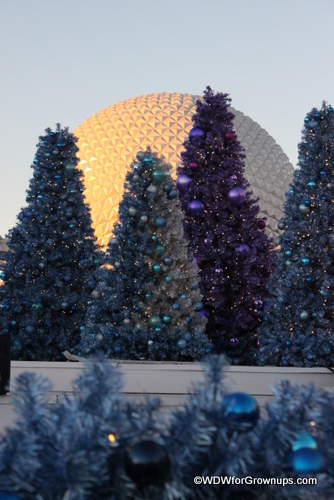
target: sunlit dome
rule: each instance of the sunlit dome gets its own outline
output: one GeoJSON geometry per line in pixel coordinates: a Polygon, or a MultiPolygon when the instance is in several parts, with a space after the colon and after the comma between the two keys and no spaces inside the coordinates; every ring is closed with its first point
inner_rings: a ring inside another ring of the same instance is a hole
{"type": "MultiPolygon", "coordinates": [[[[153,151],[164,156],[175,168],[179,164],[182,145],[193,125],[191,118],[196,110],[196,100],[201,98],[195,95],[165,92],[135,97],[110,106],[93,115],[76,128],[74,133],[78,138],[80,165],[84,173],[86,201],[90,204],[93,224],[98,241],[102,246],[106,246],[111,236],[113,225],[117,218],[118,206],[123,194],[123,186],[126,173],[137,151],[150,146],[153,151]]],[[[288,158],[281,148],[269,134],[249,117],[231,107],[235,115],[234,124],[238,137],[246,153],[245,174],[251,186],[254,196],[260,198],[259,203],[261,214],[267,217],[267,232],[275,237],[277,230],[277,223],[281,217],[284,199],[293,175],[293,167],[288,158]]]]}

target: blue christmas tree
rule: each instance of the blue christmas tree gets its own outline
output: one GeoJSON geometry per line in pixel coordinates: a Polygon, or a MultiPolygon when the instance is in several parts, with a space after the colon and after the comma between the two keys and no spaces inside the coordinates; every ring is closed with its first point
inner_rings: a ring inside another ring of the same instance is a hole
{"type": "Polygon", "coordinates": [[[187,242],[183,236],[183,213],[177,205],[178,197],[174,182],[170,175],[171,167],[164,159],[148,150],[137,154],[137,161],[133,162],[126,178],[124,195],[119,207],[119,221],[114,228],[114,237],[110,240],[105,257],[105,265],[98,273],[99,284],[92,293],[93,301],[88,310],[86,323],[78,353],[85,356],[100,352],[109,357],[119,357],[125,359],[198,359],[209,350],[208,341],[203,332],[207,319],[200,314],[202,307],[201,296],[198,284],[198,269],[189,253],[187,242]]]}
{"type": "Polygon", "coordinates": [[[76,140],[67,128],[62,129],[59,125],[54,133],[50,128],[39,140],[37,152],[32,164],[33,174],[26,197],[27,205],[19,214],[16,226],[9,232],[7,262],[3,272],[4,285],[0,289],[0,318],[1,332],[12,336],[12,347],[13,359],[34,360],[63,360],[62,352],[67,349],[73,349],[80,339],[80,328],[83,324],[88,302],[94,285],[93,272],[100,263],[98,247],[96,245],[88,206],[84,202],[83,193],[82,172],[76,168],[78,162],[76,140]]]}
{"type": "Polygon", "coordinates": [[[334,338],[332,333],[334,328],[334,236],[333,232],[334,216],[333,194],[334,190],[334,109],[324,103],[320,110],[314,108],[305,117],[301,143],[299,145],[299,167],[295,171],[293,180],[284,207],[284,215],[279,224],[279,228],[283,230],[278,241],[281,245],[278,255],[278,263],[277,272],[271,276],[269,287],[270,297],[259,336],[260,347],[259,363],[287,366],[334,366],[334,338]]]}

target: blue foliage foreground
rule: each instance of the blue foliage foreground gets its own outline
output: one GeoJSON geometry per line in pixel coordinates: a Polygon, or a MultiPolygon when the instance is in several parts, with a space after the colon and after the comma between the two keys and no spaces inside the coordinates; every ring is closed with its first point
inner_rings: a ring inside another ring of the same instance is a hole
{"type": "Polygon", "coordinates": [[[13,394],[17,415],[16,425],[0,437],[0,499],[74,500],[89,499],[148,499],[152,500],[233,499],[334,499],[334,394],[329,391],[323,391],[311,385],[303,388],[283,381],[274,390],[274,398],[261,415],[255,399],[243,393],[229,394],[224,386],[223,377],[225,363],[223,358],[212,356],[203,365],[205,380],[192,388],[184,406],[174,411],[172,415],[163,413],[156,399],[129,403],[122,392],[122,377],[118,370],[106,361],[91,361],[74,385],[74,395],[62,395],[59,404],[51,406],[49,402],[50,384],[45,378],[29,373],[19,375],[13,394]],[[290,484],[301,480],[305,483],[310,477],[317,479],[317,484],[290,484]]]}

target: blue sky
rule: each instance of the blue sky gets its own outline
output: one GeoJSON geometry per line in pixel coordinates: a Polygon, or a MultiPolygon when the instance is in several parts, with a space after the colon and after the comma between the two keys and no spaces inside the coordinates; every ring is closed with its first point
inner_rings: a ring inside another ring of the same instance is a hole
{"type": "Polygon", "coordinates": [[[294,165],[297,161],[297,145],[300,140],[304,116],[314,107],[320,107],[323,100],[334,105],[334,68],[333,59],[334,35],[334,0],[66,0],[0,0],[0,57],[1,81],[0,104],[0,214],[0,235],[4,236],[16,222],[16,216],[25,202],[25,193],[32,175],[30,165],[35,153],[37,140],[47,127],[53,128],[59,122],[72,130],[93,114],[114,103],[135,96],[157,92],[175,92],[200,94],[208,84],[216,91],[229,92],[234,107],[249,116],[269,132],[283,149],[294,165]]]}

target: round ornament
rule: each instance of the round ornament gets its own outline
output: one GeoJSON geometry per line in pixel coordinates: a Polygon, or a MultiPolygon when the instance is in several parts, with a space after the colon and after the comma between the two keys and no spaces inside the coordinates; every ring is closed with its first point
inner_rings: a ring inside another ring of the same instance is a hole
{"type": "Polygon", "coordinates": [[[100,298],[101,295],[99,290],[93,290],[91,294],[92,299],[96,300],[100,298]]]}
{"type": "Polygon", "coordinates": [[[40,314],[44,309],[44,307],[42,303],[40,302],[35,302],[37,303],[33,303],[32,306],[33,311],[37,313],[38,314],[40,314]]]}
{"type": "Polygon", "coordinates": [[[251,430],[256,424],[259,418],[259,408],[255,399],[250,395],[240,392],[225,395],[224,402],[225,414],[229,427],[241,431],[251,430]]]}
{"type": "Polygon", "coordinates": [[[129,215],[131,216],[135,216],[137,212],[137,209],[135,207],[131,206],[128,210],[129,215]]]}
{"type": "Polygon", "coordinates": [[[260,229],[264,229],[266,226],[266,224],[264,220],[259,220],[258,223],[258,228],[260,229]]]}
{"type": "Polygon", "coordinates": [[[146,190],[149,195],[154,195],[156,194],[158,190],[157,186],[153,185],[155,184],[150,184],[152,185],[148,186],[147,190],[146,190]]]}
{"type": "Polygon", "coordinates": [[[169,284],[170,283],[172,282],[173,278],[170,276],[166,276],[165,278],[165,282],[169,284]]]}
{"type": "Polygon", "coordinates": [[[232,140],[234,136],[234,132],[233,131],[230,131],[226,132],[224,136],[226,140],[230,141],[231,140],[232,140]]]}
{"type": "Polygon", "coordinates": [[[237,338],[231,338],[229,342],[232,347],[237,347],[239,343],[239,339],[237,338]]]}
{"type": "Polygon", "coordinates": [[[183,299],[186,299],[187,298],[187,294],[185,293],[183,293],[179,296],[183,299]]]}
{"type": "Polygon", "coordinates": [[[155,225],[157,228],[161,228],[165,226],[166,224],[166,219],[164,217],[160,216],[155,219],[155,225]]]}
{"type": "Polygon", "coordinates": [[[146,299],[148,300],[152,298],[152,293],[146,293],[145,296],[146,299]]]}
{"type": "Polygon", "coordinates": [[[157,273],[161,272],[161,268],[160,264],[154,264],[153,268],[153,272],[157,273]]]}
{"type": "Polygon", "coordinates": [[[171,199],[176,199],[178,195],[177,191],[174,189],[172,189],[168,194],[168,198],[171,199]]]}
{"type": "Polygon", "coordinates": [[[114,268],[116,269],[120,269],[121,267],[121,262],[117,261],[114,263],[114,268]]]}
{"type": "Polygon", "coordinates": [[[133,181],[136,182],[138,182],[140,178],[138,174],[135,174],[133,177],[133,181]]]}
{"type": "Polygon", "coordinates": [[[171,186],[168,184],[167,183],[164,187],[164,191],[168,193],[171,191],[171,186]]]}
{"type": "Polygon", "coordinates": [[[173,260],[169,257],[165,257],[163,262],[165,262],[163,263],[167,266],[171,266],[173,262],[173,260]]]}
{"type": "Polygon", "coordinates": [[[189,133],[189,139],[192,144],[199,144],[204,140],[205,136],[205,132],[202,128],[198,127],[195,127],[191,129],[189,133]]]}
{"type": "Polygon", "coordinates": [[[299,319],[302,321],[306,321],[309,317],[309,315],[307,311],[305,310],[303,310],[299,315],[299,319]]]}
{"type": "Polygon", "coordinates": [[[165,253],[166,249],[163,245],[159,244],[158,244],[155,250],[156,254],[159,255],[163,255],[165,253]]]}
{"type": "Polygon", "coordinates": [[[142,161],[145,157],[145,152],[141,151],[139,151],[136,153],[136,157],[138,161],[142,161]]]}
{"type": "Polygon", "coordinates": [[[308,207],[305,203],[301,203],[298,208],[299,212],[303,214],[307,214],[310,210],[309,205],[308,207]]]}
{"type": "Polygon", "coordinates": [[[297,451],[298,449],[303,448],[317,449],[317,444],[315,440],[308,432],[302,431],[299,435],[296,441],[293,442],[292,449],[293,451],[297,451]]]}
{"type": "Polygon", "coordinates": [[[197,304],[196,302],[195,309],[196,312],[200,312],[203,308],[203,304],[202,302],[198,302],[197,304]]]}
{"type": "Polygon", "coordinates": [[[197,162],[196,162],[193,161],[189,163],[189,168],[194,171],[195,170],[197,170],[198,166],[197,162]]]}
{"type": "Polygon", "coordinates": [[[285,228],[285,223],[283,222],[279,222],[277,226],[279,228],[277,229],[284,230],[285,228]]]}
{"type": "Polygon", "coordinates": [[[204,212],[204,205],[201,201],[197,200],[192,200],[194,201],[189,202],[187,206],[187,212],[190,216],[194,217],[201,216],[204,212]]]}
{"type": "Polygon", "coordinates": [[[246,193],[245,192],[242,188],[238,187],[233,187],[228,193],[228,199],[234,206],[238,206],[242,205],[245,201],[246,197],[246,193]]]}
{"type": "Polygon", "coordinates": [[[164,315],[162,319],[163,323],[168,324],[170,324],[171,320],[171,317],[167,315],[164,315]]]}
{"type": "Polygon", "coordinates": [[[310,189],[314,189],[316,186],[315,182],[311,181],[307,184],[307,187],[310,189]]]}
{"type": "Polygon", "coordinates": [[[246,244],[241,244],[236,247],[236,252],[240,254],[249,254],[250,252],[250,247],[246,244]]]}
{"type": "Polygon", "coordinates": [[[159,183],[163,181],[164,180],[166,175],[164,171],[161,169],[155,169],[152,173],[152,178],[155,183],[159,183]]]}
{"type": "Polygon", "coordinates": [[[235,174],[232,174],[228,179],[229,186],[230,185],[232,185],[236,183],[238,178],[237,177],[235,174]]]}
{"type": "Polygon", "coordinates": [[[129,318],[125,318],[123,321],[123,322],[125,325],[129,325],[131,322],[129,318]]]}
{"type": "Polygon", "coordinates": [[[210,246],[213,244],[213,238],[210,236],[206,237],[204,240],[204,244],[209,247],[210,246]]]}
{"type": "Polygon", "coordinates": [[[180,305],[178,303],[174,303],[172,307],[173,310],[180,310],[180,305]]]}
{"type": "Polygon", "coordinates": [[[306,257],[305,257],[301,259],[303,265],[308,265],[309,263],[309,259],[306,257]]]}
{"type": "Polygon", "coordinates": [[[76,168],[74,164],[69,163],[65,165],[65,172],[68,176],[72,176],[75,172],[76,168]]]}
{"type": "Polygon", "coordinates": [[[122,350],[120,346],[119,345],[115,345],[117,346],[114,346],[114,352],[115,354],[119,354],[121,351],[122,350]]]}
{"type": "Polygon", "coordinates": [[[152,327],[156,327],[160,325],[161,323],[161,319],[158,315],[154,315],[150,317],[149,321],[149,325],[152,327]]]}
{"type": "Polygon", "coordinates": [[[144,164],[148,164],[153,163],[153,161],[152,157],[148,156],[147,156],[142,160],[146,163],[144,164]]]}
{"type": "Polygon", "coordinates": [[[181,339],[177,341],[177,347],[181,350],[185,348],[187,344],[186,340],[185,339],[181,339]]]}
{"type": "Polygon", "coordinates": [[[326,471],[327,463],[325,458],[318,450],[307,447],[303,447],[305,448],[300,448],[290,454],[288,458],[288,467],[296,474],[301,475],[315,474],[326,471]]]}
{"type": "Polygon", "coordinates": [[[186,192],[189,188],[192,182],[192,180],[188,175],[184,174],[180,174],[176,180],[176,185],[177,189],[181,192],[186,192]]]}
{"type": "Polygon", "coordinates": [[[152,485],[161,485],[165,482],[170,470],[170,460],[166,448],[158,443],[148,439],[144,439],[131,446],[126,449],[125,459],[124,464],[127,475],[136,483],[143,486],[152,485]]]}
{"type": "Polygon", "coordinates": [[[254,307],[255,305],[256,309],[262,309],[263,305],[263,301],[259,299],[256,299],[254,302],[254,307]]]}
{"type": "Polygon", "coordinates": [[[25,330],[25,331],[28,335],[32,335],[35,331],[35,327],[31,325],[28,325],[25,330]]]}

